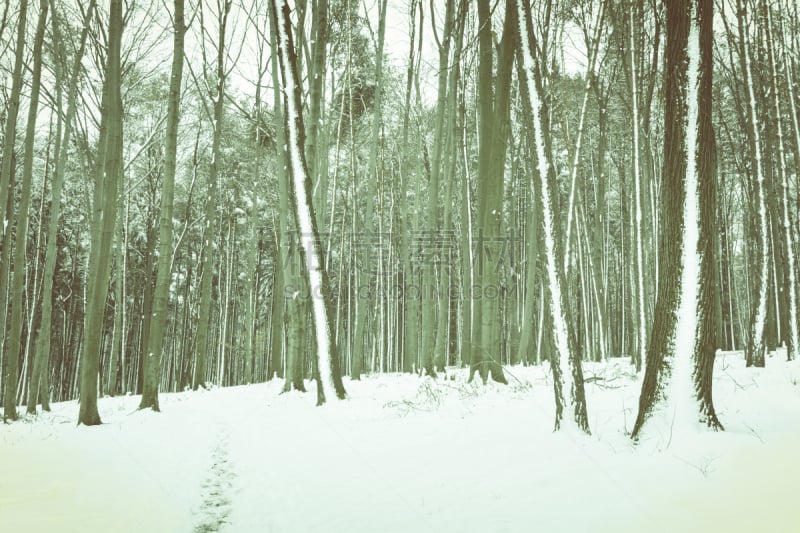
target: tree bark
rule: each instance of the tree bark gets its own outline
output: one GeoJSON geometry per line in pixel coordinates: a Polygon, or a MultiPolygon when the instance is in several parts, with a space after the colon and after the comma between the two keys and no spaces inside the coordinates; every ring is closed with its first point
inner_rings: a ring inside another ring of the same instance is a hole
{"type": "Polygon", "coordinates": [[[208,355],[211,351],[208,342],[211,312],[212,284],[215,266],[214,247],[213,241],[217,219],[218,174],[222,154],[220,149],[224,106],[226,77],[225,62],[226,53],[225,40],[228,18],[232,4],[231,0],[225,0],[220,6],[216,66],[217,91],[215,97],[213,114],[214,130],[212,145],[212,158],[207,179],[208,189],[208,197],[205,203],[205,218],[201,264],[200,297],[200,306],[195,348],[196,356],[195,373],[193,383],[194,390],[205,385],[206,379],[208,355]]]}
{"type": "Polygon", "coordinates": [[[660,263],[661,280],[659,284],[651,340],[648,350],[638,414],[631,436],[636,439],[661,398],[665,399],[668,414],[689,423],[701,414],[712,427],[721,428],[714,411],[711,393],[714,353],[716,349],[716,308],[714,304],[714,241],[708,233],[716,231],[713,132],[711,122],[711,39],[712,9],[711,0],[685,0],[678,2],[667,2],[666,88],[663,187],[660,263]]]}
{"type": "Polygon", "coordinates": [[[122,19],[122,0],[110,0],[108,39],[108,52],[101,119],[100,137],[96,159],[95,182],[89,266],[87,310],[84,329],[85,337],[81,362],[79,424],[94,425],[102,423],[97,408],[98,373],[102,344],[102,332],[104,324],[104,309],[109,285],[111,248],[115,225],[117,188],[122,170],[121,152],[122,146],[122,114],[120,52],[123,28],[122,19]]]}
{"type": "Polygon", "coordinates": [[[330,284],[324,260],[312,198],[312,186],[305,159],[305,139],[296,56],[293,44],[290,12],[285,0],[281,0],[282,21],[279,17],[277,0],[270,0],[271,7],[278,43],[284,98],[284,128],[287,147],[287,174],[292,177],[291,200],[293,213],[301,239],[300,255],[304,267],[312,305],[317,357],[317,405],[323,404],[329,395],[334,394],[340,399],[346,396],[341,376],[331,320],[332,310],[330,284]]]}
{"type": "Polygon", "coordinates": [[[144,386],[139,409],[151,408],[155,411],[159,411],[158,391],[161,374],[161,360],[169,300],[169,295],[172,267],[172,257],[173,235],[172,226],[177,147],[177,137],[180,115],[180,100],[184,55],[184,37],[186,30],[184,22],[184,0],[174,0],[173,24],[174,38],[170,85],[167,107],[167,117],[165,137],[164,164],[159,222],[159,252],[156,283],[153,293],[152,315],[146,349],[144,355],[146,362],[144,366],[145,373],[144,386]]]}
{"type": "Polygon", "coordinates": [[[546,273],[550,297],[550,309],[558,357],[549,357],[553,373],[556,410],[555,429],[559,429],[564,418],[568,397],[575,423],[583,431],[589,434],[588,417],[581,362],[577,355],[575,337],[569,317],[569,300],[563,274],[562,255],[558,238],[557,190],[554,172],[544,126],[544,109],[541,98],[541,84],[536,75],[536,67],[531,49],[531,27],[529,15],[529,7],[524,5],[523,0],[516,0],[519,24],[521,62],[519,66],[521,88],[531,127],[534,133],[544,240],[546,273]]]}
{"type": "Polygon", "coordinates": [[[21,195],[17,209],[17,216],[13,279],[11,290],[11,319],[7,347],[6,385],[4,403],[4,419],[17,420],[16,399],[18,375],[18,366],[21,349],[24,285],[27,261],[27,251],[29,211],[31,200],[31,190],[34,142],[39,98],[42,66],[42,52],[48,7],[48,0],[39,0],[39,15],[34,39],[33,56],[34,60],[25,141],[25,150],[23,162],[23,173],[21,185],[21,195]]]}

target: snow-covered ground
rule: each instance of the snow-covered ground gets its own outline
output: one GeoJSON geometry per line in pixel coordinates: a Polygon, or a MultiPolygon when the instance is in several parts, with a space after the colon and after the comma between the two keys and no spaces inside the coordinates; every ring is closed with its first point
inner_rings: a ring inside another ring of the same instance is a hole
{"type": "Polygon", "coordinates": [[[800,531],[800,364],[784,362],[783,352],[768,359],[766,369],[745,369],[741,353],[723,353],[718,358],[715,376],[715,403],[726,432],[710,432],[655,416],[638,446],[626,436],[635,419],[639,384],[623,359],[585,367],[591,436],[565,431],[553,433],[553,391],[549,371],[540,367],[506,369],[510,386],[467,384],[462,370],[435,381],[400,375],[369,376],[360,382],[345,381],[350,399],[315,408],[315,392],[280,394],[281,382],[160,396],[162,412],[137,411],[138,397],[100,399],[101,427],[76,427],[77,402],[54,404],[52,413],[0,427],[0,532],[162,532],[220,531],[243,532],[487,532],[800,531]]]}

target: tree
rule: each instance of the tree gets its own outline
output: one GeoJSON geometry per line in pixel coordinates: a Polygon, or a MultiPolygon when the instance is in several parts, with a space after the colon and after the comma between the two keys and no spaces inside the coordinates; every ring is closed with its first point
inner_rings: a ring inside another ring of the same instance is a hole
{"type": "Polygon", "coordinates": [[[184,22],[184,0],[174,0],[173,26],[174,31],[173,57],[168,104],[164,156],[164,167],[161,194],[161,203],[159,221],[159,252],[156,283],[152,311],[152,318],[145,356],[145,377],[140,409],[149,408],[159,412],[158,392],[161,373],[161,356],[163,349],[164,332],[167,316],[172,266],[172,252],[173,242],[172,227],[178,127],[180,118],[180,101],[184,56],[184,37],[187,29],[184,22]]]}
{"type": "MultiPolygon", "coordinates": [[[[775,41],[772,30],[773,26],[773,7],[764,5],[767,14],[766,35],[768,56],[770,68],[770,91],[772,95],[777,128],[778,169],[780,177],[780,201],[781,221],[773,229],[782,236],[780,247],[783,253],[785,262],[781,293],[785,295],[787,309],[784,313],[788,330],[786,334],[787,344],[787,359],[791,360],[795,358],[797,351],[800,347],[800,328],[797,297],[797,280],[795,245],[790,210],[788,170],[784,145],[784,135],[780,92],[775,41]]],[[[791,103],[790,107],[794,109],[793,95],[790,91],[789,99],[791,103]]]]}
{"type": "Polygon", "coordinates": [[[634,356],[637,372],[640,371],[644,357],[647,338],[646,329],[644,273],[643,243],[642,228],[643,222],[641,169],[640,160],[640,144],[639,140],[640,122],[638,105],[639,95],[635,53],[636,49],[634,35],[634,14],[632,8],[630,14],[630,43],[631,65],[631,92],[632,112],[634,193],[635,219],[633,227],[635,232],[635,249],[637,308],[638,340],[637,351],[634,356]]]}
{"type": "Polygon", "coordinates": [[[486,253],[490,245],[497,253],[497,245],[503,237],[503,195],[507,141],[509,133],[510,93],[516,42],[515,31],[517,15],[511,2],[506,3],[505,21],[498,51],[496,79],[493,70],[493,51],[491,15],[489,0],[479,0],[478,5],[478,114],[477,229],[476,252],[478,265],[475,274],[475,289],[482,293],[470,295],[476,299],[471,357],[470,380],[477,371],[484,383],[491,373],[492,380],[502,383],[507,383],[500,361],[500,291],[505,290],[500,284],[498,266],[487,260],[496,259],[495,255],[486,253]]]}
{"type": "MultiPolygon", "coordinates": [[[[427,234],[436,239],[437,231],[441,228],[440,217],[440,184],[442,180],[442,162],[448,127],[447,121],[453,115],[448,108],[448,91],[450,51],[453,32],[454,14],[454,0],[447,0],[445,10],[443,31],[439,48],[438,91],[435,118],[432,161],[430,165],[425,227],[427,234]]],[[[435,269],[438,258],[431,254],[432,250],[423,250],[422,312],[421,370],[428,376],[436,377],[434,366],[434,352],[442,346],[436,346],[437,321],[439,330],[445,327],[445,323],[435,320],[437,303],[436,290],[437,279],[435,269]]],[[[439,295],[442,300],[446,301],[443,295],[439,295]]],[[[450,92],[455,89],[450,86],[450,92]]],[[[440,286],[440,292],[445,287],[440,286]]]]}
{"type": "Polygon", "coordinates": [[[685,422],[697,418],[700,405],[709,425],[720,428],[711,400],[711,377],[716,328],[714,297],[714,271],[713,240],[707,233],[715,231],[714,153],[710,111],[712,5],[710,0],[666,1],[667,22],[664,160],[663,178],[662,231],[660,238],[660,282],[638,413],[631,437],[638,438],[645,422],[659,402],[666,400],[667,414],[685,422]]]}
{"type": "MultiPolygon", "coordinates": [[[[715,132],[712,120],[713,98],[713,4],[711,0],[697,0],[697,26],[699,54],[699,78],[697,82],[697,193],[698,225],[697,252],[699,256],[699,268],[696,337],[694,352],[694,384],[702,420],[711,428],[724,429],[715,412],[713,401],[713,374],[716,351],[719,344],[717,324],[719,319],[717,272],[718,258],[714,239],[709,237],[718,234],[717,203],[717,165],[715,132]]],[[[687,182],[687,194],[691,192],[687,182]]]]}
{"type": "Polygon", "coordinates": [[[48,8],[48,0],[40,0],[39,14],[34,41],[33,55],[34,59],[25,141],[25,151],[23,163],[23,175],[21,185],[21,195],[17,210],[17,225],[14,258],[11,311],[11,322],[9,335],[4,406],[4,418],[17,419],[16,400],[18,373],[18,365],[21,349],[24,281],[27,263],[26,259],[29,213],[31,198],[31,186],[33,170],[34,146],[41,80],[42,64],[42,51],[48,8]]]}
{"type": "MultiPolygon", "coordinates": [[[[378,154],[381,138],[381,129],[384,123],[384,95],[386,83],[384,69],[384,46],[386,30],[387,0],[381,0],[378,4],[378,30],[375,54],[374,89],[374,99],[372,103],[372,116],[367,167],[366,192],[365,196],[366,202],[363,221],[364,235],[367,239],[381,241],[383,237],[382,233],[375,234],[375,208],[377,189],[381,176],[378,154]]],[[[367,343],[363,342],[365,328],[375,310],[380,308],[380,303],[365,297],[370,292],[368,288],[379,281],[383,258],[379,255],[376,259],[368,247],[361,245],[359,253],[362,257],[356,259],[360,268],[356,269],[355,275],[361,279],[357,283],[357,307],[355,319],[355,342],[353,346],[350,375],[354,379],[359,379],[364,367],[369,348],[367,343]]],[[[378,219],[383,215],[379,211],[378,219]]],[[[381,341],[375,341],[379,346],[381,341]]]]}
{"type": "MultiPolygon", "coordinates": [[[[2,157],[0,169],[0,247],[2,251],[0,258],[0,308],[7,309],[7,286],[10,269],[11,249],[11,217],[13,213],[13,192],[16,156],[14,152],[20,94],[23,80],[22,73],[22,66],[25,50],[26,21],[28,4],[27,0],[21,0],[18,21],[14,68],[12,75],[12,85],[8,102],[2,157]]],[[[16,361],[7,366],[3,375],[8,387],[16,391],[16,361]]],[[[6,334],[7,313],[1,313],[0,318],[0,357],[2,356],[6,334]]],[[[4,415],[16,418],[16,409],[5,409],[7,403],[4,398],[4,415]]]]}
{"type": "Polygon", "coordinates": [[[292,28],[290,11],[285,0],[281,0],[282,21],[278,14],[277,0],[270,0],[273,21],[278,39],[278,46],[284,102],[284,128],[287,147],[287,174],[292,180],[291,195],[292,212],[301,238],[300,254],[312,303],[317,358],[317,405],[323,404],[331,393],[342,399],[346,394],[342,381],[331,321],[332,313],[330,284],[324,261],[312,198],[312,186],[305,159],[305,135],[303,123],[299,81],[296,61],[297,57],[292,40],[292,28]]]}
{"type": "MultiPolygon", "coordinates": [[[[60,122],[56,132],[55,153],[55,169],[53,175],[51,189],[50,216],[48,224],[42,288],[41,316],[35,346],[34,359],[27,401],[27,412],[33,415],[36,411],[37,401],[41,401],[43,410],[49,410],[49,362],[50,356],[53,285],[57,254],[57,245],[58,231],[61,212],[61,200],[73,122],[77,106],[77,90],[80,73],[80,66],[84,53],[91,18],[95,8],[96,0],[91,0],[87,6],[78,46],[68,84],[67,107],[66,114],[60,122]]],[[[58,15],[51,1],[51,19],[54,47],[59,47],[62,41],[58,15]]],[[[66,78],[62,71],[61,60],[57,56],[54,66],[57,81],[66,78]]],[[[62,83],[57,83],[57,109],[61,117],[62,83]]]]}
{"type": "Polygon", "coordinates": [[[122,171],[122,114],[120,53],[123,28],[122,18],[122,0],[110,0],[108,32],[108,49],[106,62],[99,138],[95,162],[89,263],[87,309],[84,329],[85,335],[81,360],[79,424],[96,425],[102,423],[97,408],[98,379],[104,312],[110,277],[111,249],[117,212],[117,189],[122,171]]]}
{"type": "Polygon", "coordinates": [[[546,269],[549,294],[549,305],[556,343],[557,357],[549,357],[553,372],[556,407],[555,429],[559,429],[564,418],[565,408],[571,404],[573,418],[578,427],[585,432],[589,433],[588,418],[581,362],[575,352],[575,340],[568,317],[569,300],[563,278],[562,254],[559,249],[557,219],[555,212],[557,194],[553,169],[545,137],[540,83],[535,74],[536,70],[532,52],[530,9],[522,0],[516,0],[519,25],[521,62],[520,67],[520,82],[531,127],[534,134],[539,184],[541,212],[543,221],[543,236],[545,243],[546,269]]]}
{"type": "MultiPolygon", "coordinates": [[[[196,359],[193,386],[194,390],[205,385],[208,355],[211,350],[208,344],[210,321],[213,276],[215,267],[213,234],[216,226],[218,194],[218,177],[222,154],[220,148],[225,95],[225,85],[227,74],[225,67],[226,50],[225,39],[228,19],[232,4],[231,0],[224,0],[218,13],[219,31],[217,45],[216,70],[216,90],[213,111],[213,119],[214,129],[212,145],[212,159],[207,177],[208,197],[205,203],[201,267],[199,317],[196,338],[196,359]]],[[[201,26],[203,26],[203,20],[201,15],[201,26]]]]}
{"type": "MultiPolygon", "coordinates": [[[[23,78],[22,73],[22,67],[25,51],[25,41],[28,0],[21,0],[19,6],[15,59],[12,77],[12,85],[8,101],[8,109],[6,113],[2,165],[0,169],[0,234],[5,238],[9,225],[11,214],[7,208],[9,193],[12,181],[12,162],[16,135],[17,119],[19,107],[19,101],[23,78]]],[[[8,268],[7,264],[0,267],[7,272],[8,268]]],[[[5,332],[5,326],[0,331],[5,332]]]]}
{"type": "Polygon", "coordinates": [[[742,51],[744,80],[748,102],[748,123],[751,155],[754,167],[754,184],[756,199],[753,216],[757,219],[750,224],[755,234],[758,251],[754,257],[758,274],[753,280],[753,295],[754,303],[751,307],[745,355],[747,366],[764,366],[767,346],[765,342],[770,271],[770,249],[764,164],[762,157],[761,127],[758,116],[754,77],[756,72],[753,64],[751,47],[745,26],[745,10],[741,0],[737,0],[737,19],[742,51]]]}

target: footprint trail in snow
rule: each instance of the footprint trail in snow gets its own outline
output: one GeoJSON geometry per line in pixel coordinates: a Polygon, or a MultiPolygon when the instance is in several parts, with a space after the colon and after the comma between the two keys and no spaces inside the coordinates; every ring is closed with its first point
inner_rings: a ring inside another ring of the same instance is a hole
{"type": "Polygon", "coordinates": [[[233,471],[228,452],[228,444],[226,439],[223,435],[215,447],[212,456],[212,465],[204,482],[199,510],[198,509],[199,522],[194,529],[194,533],[209,533],[221,531],[223,527],[228,521],[228,517],[231,511],[231,504],[230,495],[235,475],[233,471]]]}

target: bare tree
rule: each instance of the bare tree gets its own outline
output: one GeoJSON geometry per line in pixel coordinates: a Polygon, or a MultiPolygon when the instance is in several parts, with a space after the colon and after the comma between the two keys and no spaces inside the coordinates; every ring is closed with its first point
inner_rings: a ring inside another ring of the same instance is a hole
{"type": "Polygon", "coordinates": [[[550,313],[553,325],[557,357],[549,357],[553,373],[556,405],[555,429],[559,429],[564,418],[566,408],[571,405],[574,421],[583,432],[589,432],[587,409],[581,362],[575,351],[575,339],[569,319],[569,301],[563,275],[562,255],[559,247],[556,205],[557,192],[550,152],[547,148],[543,123],[543,108],[541,94],[541,84],[536,75],[537,67],[534,61],[532,51],[530,9],[522,0],[516,0],[519,23],[521,61],[520,70],[520,80],[526,108],[535,140],[536,158],[546,260],[546,278],[548,285],[550,313]]]}
{"type": "Polygon", "coordinates": [[[332,312],[330,284],[324,260],[312,198],[312,186],[305,159],[305,134],[302,115],[300,84],[297,71],[297,57],[292,38],[291,14],[285,0],[281,0],[280,12],[276,0],[270,0],[274,26],[278,39],[278,45],[284,101],[284,127],[287,144],[287,175],[291,178],[292,186],[290,195],[293,215],[299,231],[301,241],[300,254],[306,275],[312,305],[317,357],[317,404],[321,406],[331,394],[341,399],[346,395],[341,376],[337,351],[331,322],[332,312]]]}
{"type": "Polygon", "coordinates": [[[117,190],[122,170],[122,114],[120,53],[123,28],[122,17],[122,0],[110,0],[108,35],[108,48],[105,71],[99,140],[95,164],[94,189],[92,211],[87,306],[84,330],[85,336],[81,361],[79,424],[94,425],[102,423],[97,409],[98,379],[104,312],[110,277],[111,249],[117,212],[117,190]]]}
{"type": "Polygon", "coordinates": [[[716,327],[714,297],[714,270],[713,240],[707,233],[715,231],[714,147],[710,111],[712,0],[684,0],[680,2],[667,1],[666,87],[663,186],[663,220],[660,238],[660,281],[654,319],[653,334],[648,350],[637,419],[632,432],[633,439],[639,436],[646,421],[662,399],[666,401],[667,414],[686,422],[705,416],[709,425],[720,429],[711,400],[711,373],[713,369],[713,353],[716,349],[716,327]]]}
{"type": "Polygon", "coordinates": [[[170,82],[165,139],[164,162],[159,223],[159,254],[150,328],[145,356],[145,377],[140,409],[149,408],[159,412],[158,392],[161,373],[161,359],[169,299],[169,287],[171,278],[173,245],[172,225],[176,166],[177,138],[180,115],[180,101],[184,56],[184,37],[187,29],[184,22],[184,0],[174,0],[173,24],[174,32],[173,57],[170,82]]]}

